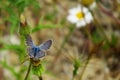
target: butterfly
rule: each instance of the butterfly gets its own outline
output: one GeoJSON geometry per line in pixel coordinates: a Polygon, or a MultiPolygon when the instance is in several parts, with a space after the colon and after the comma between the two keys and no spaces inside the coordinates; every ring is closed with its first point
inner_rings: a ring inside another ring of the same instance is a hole
{"type": "Polygon", "coordinates": [[[51,47],[52,43],[52,40],[47,40],[49,41],[44,42],[38,46],[36,46],[32,40],[31,36],[29,35],[27,35],[26,38],[26,43],[28,47],[27,50],[28,54],[29,52],[30,59],[31,59],[35,62],[39,61],[40,59],[41,58],[45,56],[45,54],[46,50],[47,50],[51,47]]]}

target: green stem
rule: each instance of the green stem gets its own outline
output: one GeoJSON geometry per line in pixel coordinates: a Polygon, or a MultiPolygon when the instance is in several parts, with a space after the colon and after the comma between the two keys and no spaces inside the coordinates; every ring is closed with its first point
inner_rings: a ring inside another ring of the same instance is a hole
{"type": "Polygon", "coordinates": [[[106,34],[103,28],[99,23],[97,20],[98,19],[95,19],[92,11],[88,8],[90,12],[91,12],[94,19],[94,24],[95,24],[98,31],[99,33],[100,31],[100,33],[108,43],[109,41],[109,39],[106,34]]]}
{"type": "Polygon", "coordinates": [[[85,66],[83,70],[81,75],[80,76],[79,80],[82,80],[82,78],[84,74],[88,64],[89,64],[90,59],[91,59],[92,54],[91,52],[88,56],[88,58],[85,64],[85,66]]]}
{"type": "Polygon", "coordinates": [[[42,76],[39,76],[39,80],[43,80],[42,76]]]}
{"type": "Polygon", "coordinates": [[[74,80],[75,77],[72,77],[72,80],[74,80]]]}
{"type": "Polygon", "coordinates": [[[24,80],[27,80],[28,78],[28,76],[30,72],[31,66],[31,62],[30,62],[28,70],[24,80]]]}
{"type": "Polygon", "coordinates": [[[90,41],[92,41],[92,37],[89,29],[89,25],[88,23],[85,29],[84,27],[84,31],[85,31],[87,36],[90,41]]]}
{"type": "Polygon", "coordinates": [[[109,42],[109,39],[106,34],[102,26],[98,25],[97,27],[101,32],[107,42],[109,42]]]}
{"type": "MultiPolygon", "coordinates": [[[[88,40],[89,38],[92,42],[92,38],[89,28],[90,26],[87,22],[85,18],[84,17],[84,21],[85,21],[87,25],[86,24],[86,28],[84,28],[85,31],[88,37],[88,40]]],[[[83,10],[83,8],[81,7],[82,12],[83,10]]],[[[88,9],[89,11],[89,8],[88,9]]]]}

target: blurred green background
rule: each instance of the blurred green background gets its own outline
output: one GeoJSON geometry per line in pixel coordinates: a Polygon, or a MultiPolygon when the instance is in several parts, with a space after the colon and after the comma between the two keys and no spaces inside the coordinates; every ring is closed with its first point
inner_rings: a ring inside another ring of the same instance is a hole
{"type": "MultiPolygon", "coordinates": [[[[44,71],[42,74],[42,80],[120,80],[120,0],[0,0],[0,80],[24,80],[25,76],[27,72],[30,60],[25,59],[29,56],[26,50],[25,39],[19,34],[21,26],[20,25],[21,20],[19,15],[23,14],[26,20],[26,26],[28,26],[30,30],[30,34],[32,38],[36,45],[40,45],[43,42],[50,39],[54,41],[51,47],[47,52],[45,57],[41,58],[41,64],[43,65],[44,71]],[[79,6],[77,5],[81,5],[87,8],[93,16],[93,20],[88,24],[83,27],[77,28],[75,24],[70,23],[67,19],[69,13],[69,9],[73,8],[79,6]],[[22,64],[21,63],[25,60],[26,61],[22,64]]],[[[28,80],[40,80],[33,72],[35,71],[30,71],[29,75],[28,80]]]]}

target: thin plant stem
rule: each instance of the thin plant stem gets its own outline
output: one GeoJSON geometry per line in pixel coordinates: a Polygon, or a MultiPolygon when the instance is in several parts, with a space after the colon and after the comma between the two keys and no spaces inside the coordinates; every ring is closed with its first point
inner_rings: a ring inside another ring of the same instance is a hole
{"type": "MultiPolygon", "coordinates": [[[[89,39],[92,40],[92,38],[89,28],[90,27],[85,18],[84,17],[84,21],[85,21],[87,25],[86,24],[86,28],[84,28],[85,31],[89,39]]],[[[81,8],[81,9],[83,13],[83,5],[81,8]]],[[[89,11],[89,8],[88,9],[89,11]]]]}
{"type": "Polygon", "coordinates": [[[89,29],[89,25],[88,23],[85,29],[84,27],[84,30],[86,33],[89,40],[92,41],[92,37],[89,29]]]}
{"type": "MultiPolygon", "coordinates": [[[[82,80],[82,78],[84,74],[88,64],[89,64],[90,58],[91,60],[92,53],[89,53],[88,56],[88,58],[85,64],[85,66],[80,76],[79,80],[82,80]]],[[[92,38],[89,28],[90,27],[89,24],[88,25],[85,18],[84,21],[85,21],[87,25],[86,28],[84,28],[84,32],[85,31],[87,35],[89,40],[92,42],[92,38]]],[[[82,6],[81,9],[83,10],[82,6]]]]}
{"type": "Polygon", "coordinates": [[[88,58],[86,62],[83,70],[80,76],[79,80],[82,80],[82,78],[84,74],[88,64],[89,64],[90,59],[91,59],[92,54],[91,52],[88,56],[88,58]]]}
{"type": "Polygon", "coordinates": [[[28,70],[24,80],[27,80],[28,78],[28,76],[30,72],[31,66],[31,62],[30,62],[28,70]]]}
{"type": "MultiPolygon", "coordinates": [[[[88,64],[89,64],[90,58],[91,60],[92,53],[89,53],[88,56],[88,58],[85,64],[85,66],[80,76],[79,80],[82,80],[82,78],[84,74],[88,64]]],[[[87,28],[84,29],[87,35],[90,40],[91,41],[92,41],[92,37],[88,28],[89,26],[87,23],[87,28]]]]}
{"type": "Polygon", "coordinates": [[[43,80],[42,76],[39,76],[39,80],[43,80]]]}
{"type": "Polygon", "coordinates": [[[74,80],[75,77],[72,77],[72,80],[74,80]]]}
{"type": "Polygon", "coordinates": [[[100,34],[103,35],[103,36],[108,43],[109,41],[109,39],[106,34],[103,28],[99,23],[97,19],[95,19],[92,11],[88,8],[90,12],[91,12],[94,19],[94,24],[98,27],[96,27],[99,32],[100,30],[100,34]]]}
{"type": "Polygon", "coordinates": [[[110,17],[119,25],[120,25],[120,23],[119,19],[116,18],[113,14],[103,7],[101,3],[99,2],[98,1],[97,5],[103,13],[104,13],[110,17]]]}
{"type": "Polygon", "coordinates": [[[100,30],[104,37],[107,42],[110,42],[109,39],[106,34],[102,26],[98,25],[97,28],[100,30]]]}
{"type": "Polygon", "coordinates": [[[60,56],[60,54],[59,54],[64,47],[66,43],[70,37],[76,27],[72,26],[71,26],[69,31],[67,35],[66,34],[65,38],[62,43],[60,49],[55,53],[57,54],[54,60],[54,61],[58,61],[57,60],[60,56]]]}

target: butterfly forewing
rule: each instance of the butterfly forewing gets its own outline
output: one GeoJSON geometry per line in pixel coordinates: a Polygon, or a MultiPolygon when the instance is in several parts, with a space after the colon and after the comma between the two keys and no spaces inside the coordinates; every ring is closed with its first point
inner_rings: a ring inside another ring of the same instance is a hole
{"type": "Polygon", "coordinates": [[[34,46],[34,44],[30,35],[27,35],[26,38],[26,42],[27,46],[31,46],[30,47],[34,46]]]}
{"type": "Polygon", "coordinates": [[[34,52],[32,48],[33,47],[29,47],[28,46],[27,51],[29,54],[30,58],[33,58],[34,56],[34,52]]]}
{"type": "Polygon", "coordinates": [[[44,50],[48,50],[50,47],[52,43],[52,40],[49,40],[45,42],[40,45],[39,48],[44,50]]]}

